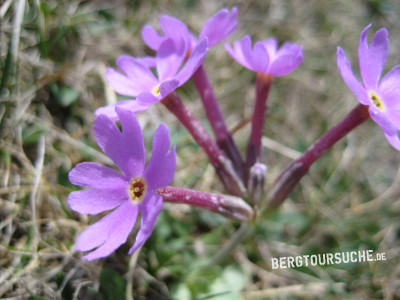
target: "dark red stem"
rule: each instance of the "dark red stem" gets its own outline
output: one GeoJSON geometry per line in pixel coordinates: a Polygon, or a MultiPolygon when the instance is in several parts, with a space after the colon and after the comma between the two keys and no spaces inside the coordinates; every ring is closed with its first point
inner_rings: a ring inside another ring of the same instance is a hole
{"type": "Polygon", "coordinates": [[[250,168],[257,162],[261,162],[262,160],[261,142],[263,134],[264,124],[267,108],[267,100],[270,89],[272,83],[273,77],[269,75],[258,72],[256,82],[256,97],[255,102],[254,111],[251,124],[251,132],[250,137],[247,148],[246,163],[246,170],[247,178],[250,168]]]}
{"type": "Polygon", "coordinates": [[[198,120],[186,107],[178,95],[174,92],[172,92],[161,101],[178,119],[185,127],[199,145],[205,151],[216,170],[224,185],[227,191],[232,194],[241,197],[244,191],[244,187],[241,180],[237,175],[233,168],[232,162],[218,146],[198,120]]]}
{"type": "Polygon", "coordinates": [[[242,180],[244,179],[244,170],[243,161],[230,132],[227,127],[213,90],[213,89],[202,64],[197,70],[192,77],[203,104],[206,114],[214,133],[218,145],[227,155],[231,159],[235,169],[242,180]]]}
{"type": "Polygon", "coordinates": [[[162,196],[164,201],[168,202],[186,204],[207,209],[211,211],[219,213],[225,216],[237,219],[241,221],[248,221],[253,217],[254,213],[252,208],[242,199],[238,197],[226,195],[206,193],[204,192],[182,188],[169,186],[155,190],[155,192],[162,196]]]}
{"type": "Polygon", "coordinates": [[[273,186],[269,196],[270,201],[269,203],[271,207],[278,207],[287,197],[289,195],[300,180],[307,172],[311,165],[316,161],[339,140],[352,130],[371,117],[368,112],[368,106],[359,104],[341,121],[322,136],[297,159],[288,165],[278,177],[273,186]]]}

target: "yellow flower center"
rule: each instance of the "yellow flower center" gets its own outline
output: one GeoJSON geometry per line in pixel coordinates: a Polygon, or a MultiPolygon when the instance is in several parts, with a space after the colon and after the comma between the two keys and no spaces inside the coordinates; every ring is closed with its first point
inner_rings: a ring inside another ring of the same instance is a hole
{"type": "Polygon", "coordinates": [[[382,111],[385,110],[385,106],[383,102],[375,92],[371,91],[369,94],[370,99],[374,106],[378,108],[378,109],[382,111]]]}
{"type": "Polygon", "coordinates": [[[143,198],[145,194],[146,188],[146,183],[144,179],[140,177],[133,179],[129,187],[129,195],[132,201],[136,203],[140,202],[143,198]]]}
{"type": "Polygon", "coordinates": [[[156,96],[160,95],[160,87],[158,84],[157,86],[153,88],[152,93],[152,94],[156,96]]]}

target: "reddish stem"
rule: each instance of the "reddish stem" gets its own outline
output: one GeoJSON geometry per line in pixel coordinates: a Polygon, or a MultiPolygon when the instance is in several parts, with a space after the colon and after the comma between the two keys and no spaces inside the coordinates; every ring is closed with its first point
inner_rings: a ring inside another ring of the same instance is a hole
{"type": "Polygon", "coordinates": [[[262,160],[261,142],[263,133],[265,116],[266,116],[267,106],[267,100],[271,85],[272,85],[273,76],[261,73],[258,72],[256,82],[256,94],[255,105],[251,125],[251,132],[250,137],[247,148],[246,165],[246,173],[248,178],[248,173],[251,167],[257,162],[261,162],[262,160]]]}
{"type": "Polygon", "coordinates": [[[244,178],[243,165],[243,161],[230,132],[227,128],[225,121],[212,88],[211,84],[209,80],[202,64],[193,75],[192,77],[205,109],[206,114],[214,133],[218,146],[226,152],[227,156],[231,159],[235,169],[243,181],[244,178]]]}
{"type": "Polygon", "coordinates": [[[225,187],[228,192],[234,195],[241,196],[244,191],[244,186],[234,170],[231,162],[225,154],[217,145],[195,116],[187,109],[178,95],[174,92],[172,92],[163,99],[162,102],[178,119],[185,127],[199,145],[205,151],[216,170],[225,187]]]}
{"type": "Polygon", "coordinates": [[[254,213],[251,207],[242,199],[238,197],[226,195],[208,193],[182,188],[168,186],[156,190],[155,192],[162,196],[164,201],[175,203],[187,204],[198,207],[204,208],[221,214],[225,216],[237,219],[241,221],[248,221],[253,217],[254,213]]]}
{"type": "Polygon", "coordinates": [[[271,207],[276,207],[280,205],[292,191],[302,177],[302,176],[306,174],[311,165],[320,158],[323,154],[348,133],[371,117],[368,112],[368,106],[359,104],[341,121],[322,136],[297,159],[288,165],[278,177],[274,184],[272,189],[269,195],[271,207]]]}

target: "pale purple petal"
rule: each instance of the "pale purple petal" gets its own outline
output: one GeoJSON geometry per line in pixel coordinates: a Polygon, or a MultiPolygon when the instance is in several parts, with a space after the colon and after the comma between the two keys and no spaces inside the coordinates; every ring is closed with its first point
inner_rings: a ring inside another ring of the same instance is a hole
{"type": "Polygon", "coordinates": [[[153,193],[146,195],[146,198],[140,203],[141,221],[141,226],[139,231],[136,237],[135,243],[129,251],[129,254],[131,254],[140,248],[150,236],[152,234],[156,220],[162,208],[163,201],[161,196],[153,193]]]}
{"type": "Polygon", "coordinates": [[[162,100],[161,95],[155,96],[153,93],[149,92],[142,92],[136,99],[137,101],[140,106],[148,108],[155,103],[156,103],[161,100],[162,100]]]}
{"type": "Polygon", "coordinates": [[[385,136],[388,141],[396,150],[400,151],[400,141],[398,133],[397,133],[394,135],[389,135],[385,133],[385,136]]]}
{"type": "Polygon", "coordinates": [[[109,255],[122,244],[125,243],[136,221],[139,208],[139,206],[127,201],[115,210],[94,224],[90,226],[78,237],[75,249],[79,251],[87,251],[99,247],[95,250],[82,258],[90,261],[91,260],[101,258],[109,255]]]}
{"type": "Polygon", "coordinates": [[[301,63],[303,59],[303,55],[300,47],[300,52],[296,53],[298,54],[293,53],[289,53],[282,55],[278,55],[274,61],[273,61],[268,70],[267,73],[274,76],[283,76],[288,74],[295,70],[301,63]]]}
{"type": "Polygon", "coordinates": [[[379,93],[384,100],[384,104],[388,106],[391,110],[400,111],[400,65],[396,66],[384,76],[379,85],[378,90],[379,93]]]}
{"type": "Polygon", "coordinates": [[[131,81],[132,83],[140,92],[148,90],[153,86],[157,84],[158,81],[153,74],[148,66],[142,64],[136,58],[126,55],[122,55],[117,59],[116,64],[127,76],[131,81]]]}
{"type": "Polygon", "coordinates": [[[360,39],[358,54],[359,54],[359,59],[360,71],[364,84],[366,88],[376,89],[385,63],[388,55],[389,43],[387,30],[384,28],[378,30],[374,36],[370,46],[368,46],[368,38],[367,40],[368,31],[371,26],[371,24],[365,28],[361,34],[360,39]]]}
{"type": "Polygon", "coordinates": [[[177,88],[179,85],[179,81],[175,79],[171,79],[173,80],[168,80],[160,84],[159,90],[160,90],[161,99],[162,99],[177,88]]]}
{"type": "Polygon", "coordinates": [[[148,184],[148,189],[152,190],[169,185],[173,179],[176,167],[176,158],[175,147],[169,152],[170,142],[170,137],[168,128],[162,123],[155,132],[153,138],[153,146],[151,158],[143,174],[148,184]]]}
{"type": "Polygon", "coordinates": [[[124,75],[123,75],[117,71],[112,68],[106,68],[105,78],[107,82],[112,88],[115,92],[120,93],[118,94],[134,97],[136,97],[142,90],[141,88],[134,84],[132,80],[124,75]]]}
{"type": "MultiPolygon", "coordinates": [[[[101,115],[105,115],[113,121],[115,121],[119,120],[119,118],[115,110],[115,107],[119,107],[132,112],[136,114],[137,113],[141,112],[149,108],[150,106],[151,105],[141,103],[140,101],[136,100],[123,100],[113,104],[107,106],[101,107],[95,110],[95,115],[97,116],[101,115]]],[[[136,98],[138,99],[143,93],[142,93],[136,98]]]]}
{"type": "Polygon", "coordinates": [[[276,38],[272,37],[260,42],[262,43],[269,54],[271,60],[272,60],[276,57],[277,53],[278,42],[277,42],[276,38]]]}
{"type": "Polygon", "coordinates": [[[372,104],[369,108],[369,113],[371,117],[382,129],[384,133],[390,136],[397,134],[397,130],[396,128],[387,118],[380,110],[373,105],[372,104]]]}
{"type": "MultiPolygon", "coordinates": [[[[137,173],[141,173],[143,169],[138,169],[136,170],[129,168],[133,166],[126,163],[129,160],[133,160],[138,159],[136,152],[142,153],[144,145],[143,144],[143,139],[136,141],[134,148],[128,148],[127,141],[123,138],[121,133],[119,129],[113,121],[104,115],[100,115],[95,118],[93,128],[93,132],[97,142],[100,147],[104,153],[112,159],[115,164],[121,171],[126,177],[128,174],[137,173]]],[[[128,145],[131,146],[131,143],[128,145]]],[[[140,131],[140,125],[139,128],[140,131]]]]}
{"type": "Polygon", "coordinates": [[[234,45],[234,47],[240,49],[240,53],[241,52],[243,57],[250,69],[252,70],[253,66],[251,62],[252,50],[252,42],[250,36],[246,36],[242,38],[239,43],[238,46],[234,45]]]}
{"type": "Polygon", "coordinates": [[[145,161],[145,151],[143,137],[141,127],[138,121],[135,116],[131,111],[125,110],[119,107],[116,107],[116,111],[119,117],[121,123],[122,129],[122,138],[124,142],[123,147],[127,149],[128,154],[125,158],[125,175],[129,178],[141,174],[144,169],[145,161]]]}
{"type": "Polygon", "coordinates": [[[141,34],[144,41],[147,46],[153,50],[157,51],[162,42],[166,39],[158,33],[153,27],[149,25],[145,25],[142,30],[141,34]]]}
{"type": "Polygon", "coordinates": [[[246,60],[243,55],[240,42],[239,41],[235,41],[233,45],[233,50],[227,41],[225,44],[225,48],[229,55],[240,64],[247,68],[251,68],[250,67],[246,61],[246,60]]]}
{"type": "Polygon", "coordinates": [[[203,62],[206,55],[208,51],[208,44],[207,39],[204,39],[196,46],[192,52],[183,68],[180,71],[175,77],[179,82],[179,86],[182,86],[194,73],[200,66],[203,62]]]}
{"type": "Polygon", "coordinates": [[[156,65],[156,58],[151,56],[146,56],[144,57],[135,57],[135,60],[139,62],[141,64],[147,67],[148,68],[154,68],[156,65]]]}
{"type": "Polygon", "coordinates": [[[108,185],[103,188],[89,189],[78,191],[74,191],[69,194],[68,199],[68,203],[72,210],[82,214],[97,214],[101,212],[113,209],[130,199],[127,193],[126,185],[123,187],[113,187],[108,185]]]}
{"type": "Polygon", "coordinates": [[[264,46],[261,42],[256,42],[250,55],[246,57],[248,63],[251,67],[250,69],[255,72],[261,72],[266,73],[267,70],[270,62],[270,56],[264,46]]]}
{"type": "Polygon", "coordinates": [[[157,71],[158,77],[160,82],[173,78],[178,72],[181,67],[184,60],[186,51],[185,50],[186,48],[184,47],[178,52],[173,41],[169,39],[162,43],[157,53],[157,71]]]}
{"type": "Polygon", "coordinates": [[[85,186],[94,188],[113,189],[125,186],[126,182],[126,178],[119,173],[112,169],[94,162],[84,162],[76,165],[69,173],[69,179],[72,184],[80,186],[85,186]]]}
{"type": "Polygon", "coordinates": [[[163,15],[165,16],[161,16],[159,20],[160,26],[165,35],[165,39],[171,38],[174,42],[177,50],[179,52],[183,51],[188,45],[191,39],[191,34],[185,23],[173,17],[167,15],[163,15]]]}
{"type": "Polygon", "coordinates": [[[207,20],[203,27],[199,36],[199,40],[203,40],[207,36],[209,43],[209,48],[214,46],[223,40],[236,30],[238,23],[236,19],[238,10],[237,11],[237,7],[233,7],[231,13],[225,8],[216,13],[214,16],[207,20]]]}
{"type": "Polygon", "coordinates": [[[361,103],[365,105],[370,105],[370,101],[367,92],[354,75],[349,61],[346,56],[342,48],[338,47],[337,50],[337,64],[341,75],[343,79],[355,95],[358,100],[361,103]]]}

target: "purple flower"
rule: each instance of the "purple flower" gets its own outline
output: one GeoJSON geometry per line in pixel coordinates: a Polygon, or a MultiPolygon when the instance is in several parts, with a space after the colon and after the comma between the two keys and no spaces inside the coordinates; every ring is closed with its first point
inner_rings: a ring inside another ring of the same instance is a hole
{"type": "Polygon", "coordinates": [[[357,79],[353,73],[351,65],[342,48],[338,47],[337,54],[337,62],[340,73],[343,79],[355,95],[360,103],[369,106],[369,113],[371,117],[382,129],[389,143],[396,149],[400,151],[400,143],[398,133],[400,126],[400,65],[396,66],[390,71],[380,80],[382,71],[387,59],[389,46],[388,31],[384,28],[378,30],[375,34],[370,45],[368,45],[367,36],[371,23],[361,33],[358,51],[360,71],[362,80],[362,85],[357,79]]]}
{"type": "Polygon", "coordinates": [[[84,162],[77,165],[70,171],[69,176],[71,183],[80,186],[86,186],[90,189],[71,192],[68,199],[68,203],[73,210],[83,214],[96,214],[109,210],[114,210],[99,221],[90,226],[78,237],[75,249],[81,251],[93,251],[82,258],[91,260],[107,256],[125,242],[135,223],[139,210],[141,214],[141,226],[133,246],[129,251],[130,255],[143,245],[151,234],[158,215],[162,207],[162,197],[153,191],[159,188],[164,187],[170,184],[174,175],[176,164],[175,147],[169,152],[170,142],[168,128],[162,123],[154,133],[152,156],[145,169],[145,148],[141,128],[133,113],[116,107],[116,112],[121,122],[122,133],[111,119],[104,115],[97,116],[94,122],[93,131],[99,146],[113,161],[122,173],[93,162],[84,162]]]}
{"type": "Polygon", "coordinates": [[[105,77],[110,86],[118,93],[127,96],[136,97],[135,101],[131,99],[121,101],[115,104],[99,108],[95,112],[96,115],[104,114],[113,120],[117,120],[118,116],[115,110],[115,106],[124,108],[132,111],[136,113],[146,110],[153,104],[161,100],[166,96],[177,88],[183,85],[189,79],[202,63],[208,51],[207,39],[203,39],[195,48],[182,68],[181,67],[185,59],[186,54],[183,48],[178,52],[173,41],[170,38],[162,43],[157,53],[155,60],[157,77],[152,72],[151,64],[127,55],[120,56],[115,62],[124,75],[112,68],[107,68],[105,77]]]}
{"type": "Polygon", "coordinates": [[[239,63],[245,67],[255,72],[258,72],[274,76],[283,76],[293,71],[299,66],[303,59],[302,46],[286,42],[278,49],[277,46],[277,40],[274,38],[270,38],[263,41],[257,41],[252,49],[252,42],[250,36],[245,36],[239,41],[234,42],[232,50],[231,46],[227,43],[225,43],[225,47],[228,53],[239,63]]]}
{"type": "Polygon", "coordinates": [[[233,7],[231,12],[225,8],[216,13],[214,16],[207,20],[202,29],[198,39],[192,34],[184,23],[178,19],[165,15],[160,17],[159,22],[163,35],[160,35],[154,28],[149,25],[144,26],[142,30],[142,37],[145,43],[153,50],[158,51],[158,50],[163,42],[168,39],[172,39],[178,51],[185,49],[185,51],[190,51],[195,48],[199,41],[201,41],[207,37],[209,43],[209,47],[213,47],[234,32],[238,25],[236,18],[237,16],[237,7],[233,7]]]}

